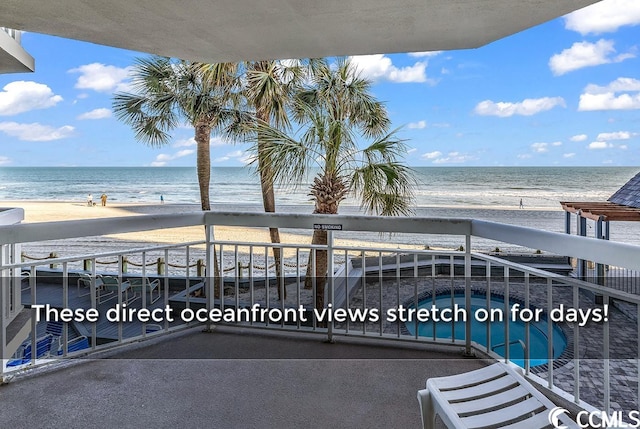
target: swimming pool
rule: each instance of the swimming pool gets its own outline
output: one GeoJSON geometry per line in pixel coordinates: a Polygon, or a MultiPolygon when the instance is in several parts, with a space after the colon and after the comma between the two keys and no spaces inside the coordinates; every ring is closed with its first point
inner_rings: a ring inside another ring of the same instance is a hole
{"type": "MultiPolygon", "coordinates": [[[[530,354],[530,367],[537,366],[548,362],[548,324],[546,320],[529,323],[530,336],[529,340],[530,354]]],[[[419,336],[443,339],[451,339],[453,334],[455,339],[465,339],[465,323],[461,321],[453,323],[427,321],[417,324],[418,334],[419,336]]],[[[510,360],[524,368],[524,348],[526,324],[520,321],[509,321],[509,350],[510,360]]],[[[487,309],[487,301],[485,295],[471,295],[471,333],[472,341],[487,347],[487,322],[478,322],[473,316],[478,308],[487,309]]],[[[490,340],[491,350],[504,357],[506,351],[505,338],[505,322],[490,322],[490,340]]],[[[436,295],[435,304],[438,309],[450,308],[454,305],[465,308],[465,294],[456,292],[452,300],[451,294],[436,295]]],[[[553,358],[558,359],[567,346],[567,339],[561,328],[553,323],[553,358]]],[[[490,302],[490,309],[498,308],[504,309],[504,297],[492,296],[490,302]]],[[[434,303],[431,297],[419,301],[418,308],[431,308],[434,303]]],[[[411,335],[415,335],[416,331],[416,323],[405,323],[406,328],[411,335]]],[[[505,318],[509,316],[505,313],[505,318]]]]}

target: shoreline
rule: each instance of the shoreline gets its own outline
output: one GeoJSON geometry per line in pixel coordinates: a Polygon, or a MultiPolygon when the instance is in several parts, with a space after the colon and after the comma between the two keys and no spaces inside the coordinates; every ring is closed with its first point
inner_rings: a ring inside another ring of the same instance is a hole
{"type": "MultiPolygon", "coordinates": [[[[40,222],[47,222],[61,220],[75,220],[93,218],[148,214],[177,213],[187,210],[191,212],[200,211],[200,206],[196,204],[180,203],[167,203],[163,204],[139,202],[133,203],[109,203],[105,206],[101,206],[99,202],[92,207],[87,206],[86,202],[77,200],[9,200],[0,202],[0,210],[15,208],[23,208],[25,212],[25,223],[40,222]],[[115,212],[122,211],[122,215],[115,212]]],[[[464,211],[521,212],[562,212],[559,202],[557,208],[549,207],[535,206],[520,208],[516,206],[478,205],[441,205],[417,206],[413,208],[415,212],[427,211],[431,209],[438,210],[464,211]]],[[[262,211],[262,206],[258,204],[243,203],[239,204],[225,203],[212,203],[212,211],[247,211],[251,212],[262,211]]],[[[292,211],[296,213],[306,212],[313,207],[309,205],[280,204],[280,213],[290,213],[287,209],[296,208],[292,211]]],[[[359,207],[351,205],[343,205],[341,214],[355,214],[360,212],[359,207]]]]}

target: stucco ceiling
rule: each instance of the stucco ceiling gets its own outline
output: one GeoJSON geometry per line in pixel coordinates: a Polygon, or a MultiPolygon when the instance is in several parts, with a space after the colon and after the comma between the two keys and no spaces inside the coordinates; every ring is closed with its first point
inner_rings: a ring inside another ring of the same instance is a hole
{"type": "Polygon", "coordinates": [[[61,0],[57,1],[29,0],[3,0],[0,4],[0,26],[70,38],[139,51],[206,62],[334,56],[338,55],[460,49],[477,47],[591,4],[599,0],[264,0],[132,0],[61,0]]]}

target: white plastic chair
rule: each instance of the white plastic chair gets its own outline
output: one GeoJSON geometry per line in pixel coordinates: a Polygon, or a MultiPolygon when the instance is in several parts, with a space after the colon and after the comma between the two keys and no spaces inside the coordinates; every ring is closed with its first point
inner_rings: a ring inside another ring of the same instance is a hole
{"type": "MultiPolygon", "coordinates": [[[[435,428],[435,420],[437,414],[449,429],[478,428],[482,427],[534,429],[550,427],[550,411],[558,407],[545,396],[511,366],[503,363],[497,363],[481,369],[448,377],[431,378],[427,380],[426,388],[417,392],[421,410],[423,429],[431,429],[435,428]]],[[[566,428],[580,428],[567,414],[561,411],[555,415],[566,428]]]]}

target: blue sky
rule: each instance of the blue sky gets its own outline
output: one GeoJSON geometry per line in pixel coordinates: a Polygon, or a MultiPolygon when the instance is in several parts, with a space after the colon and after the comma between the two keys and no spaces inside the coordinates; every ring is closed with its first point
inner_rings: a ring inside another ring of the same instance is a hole
{"type": "MultiPolygon", "coordinates": [[[[640,0],[604,0],[597,4],[477,49],[428,53],[377,55],[354,57],[362,72],[374,80],[373,93],[386,103],[394,128],[402,127],[400,133],[410,147],[406,162],[414,166],[640,166],[640,0]]],[[[128,71],[135,58],[145,54],[42,35],[28,33],[23,35],[23,46],[36,60],[36,73],[0,75],[0,166],[195,166],[195,149],[192,129],[186,127],[175,129],[172,143],[162,148],[151,148],[136,141],[130,128],[116,120],[111,111],[111,98],[114,91],[127,90],[128,71]]],[[[247,145],[233,145],[213,136],[211,157],[214,166],[243,166],[247,158],[247,145]]]]}

